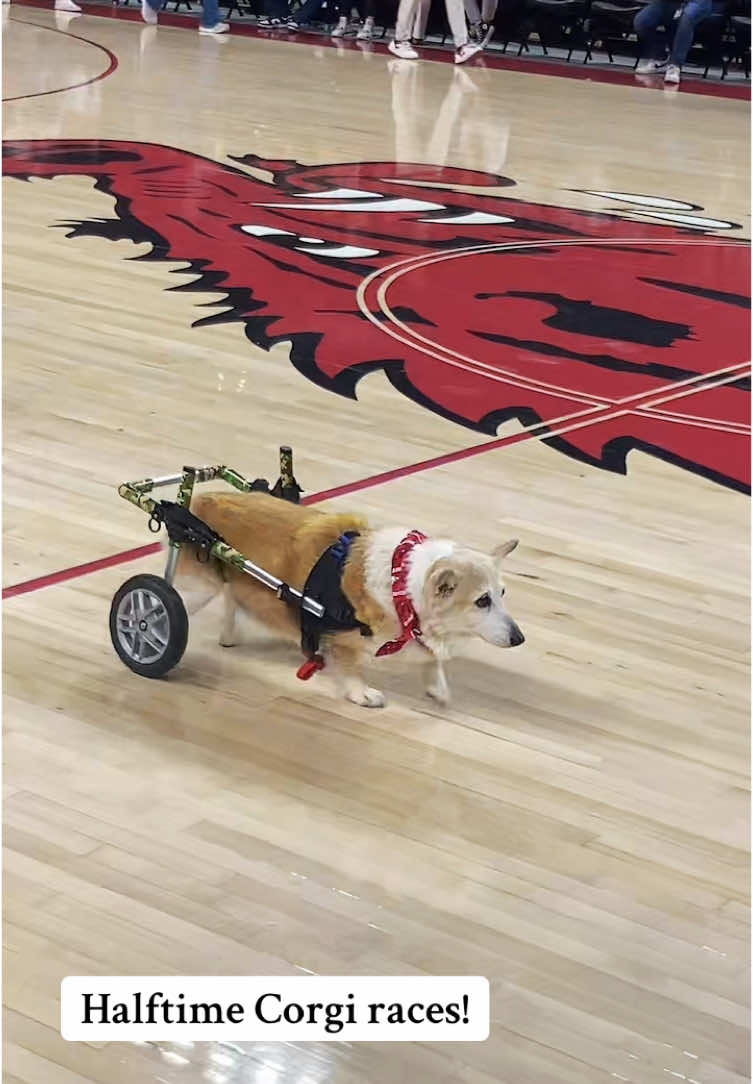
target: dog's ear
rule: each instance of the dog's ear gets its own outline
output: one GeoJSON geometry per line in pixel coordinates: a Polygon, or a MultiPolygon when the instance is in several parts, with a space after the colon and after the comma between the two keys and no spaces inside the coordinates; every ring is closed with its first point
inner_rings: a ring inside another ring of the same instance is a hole
{"type": "Polygon", "coordinates": [[[511,539],[497,546],[492,552],[492,558],[495,564],[498,565],[518,546],[518,539],[511,539]]]}
{"type": "Polygon", "coordinates": [[[449,598],[456,591],[459,581],[459,577],[456,571],[450,566],[441,562],[430,572],[429,579],[429,588],[431,596],[443,599],[449,598]]]}

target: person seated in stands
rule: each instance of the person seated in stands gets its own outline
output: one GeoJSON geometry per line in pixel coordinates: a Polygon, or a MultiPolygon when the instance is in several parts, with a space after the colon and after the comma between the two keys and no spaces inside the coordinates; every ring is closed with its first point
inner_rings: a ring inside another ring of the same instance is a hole
{"type": "Polygon", "coordinates": [[[340,4],[340,15],[337,23],[332,32],[332,37],[344,37],[354,34],[359,41],[371,41],[374,36],[375,8],[375,0],[357,0],[357,5],[350,8],[350,21],[344,11],[346,5],[340,4]]]}
{"type": "Polygon", "coordinates": [[[312,22],[314,21],[324,5],[325,0],[305,0],[302,4],[296,11],[294,16],[290,16],[287,21],[287,28],[293,32],[300,30],[307,30],[312,22]]]}
{"type": "Polygon", "coordinates": [[[277,30],[283,30],[287,29],[287,23],[289,16],[288,0],[264,0],[264,13],[258,20],[257,25],[260,29],[277,30]]]}
{"type": "Polygon", "coordinates": [[[665,84],[680,84],[681,71],[694,40],[696,27],[713,13],[725,10],[725,5],[711,0],[688,0],[683,4],[676,0],[651,0],[635,17],[633,26],[639,41],[640,59],[636,69],[637,74],[651,74],[663,72],[665,84]],[[669,53],[664,43],[667,37],[672,38],[669,53]],[[665,32],[660,39],[659,27],[663,27],[665,32]]]}
{"type": "Polygon", "coordinates": [[[475,43],[481,43],[485,46],[490,40],[494,32],[494,23],[497,7],[497,0],[481,0],[481,7],[478,0],[464,0],[465,10],[469,28],[468,32],[469,40],[475,43]]]}

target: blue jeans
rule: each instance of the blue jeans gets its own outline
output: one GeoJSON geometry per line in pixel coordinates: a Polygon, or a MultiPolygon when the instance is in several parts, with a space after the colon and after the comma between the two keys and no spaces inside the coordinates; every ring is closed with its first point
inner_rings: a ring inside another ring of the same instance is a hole
{"type": "MultiPolygon", "coordinates": [[[[219,0],[202,0],[202,15],[201,24],[205,27],[211,27],[215,25],[220,21],[219,10],[219,0]]],[[[163,6],[164,0],[145,0],[148,4],[155,12],[159,12],[163,6]]]]}
{"type": "Polygon", "coordinates": [[[663,26],[666,33],[672,40],[669,63],[682,67],[693,43],[696,26],[710,15],[713,9],[712,0],[688,0],[682,9],[679,19],[675,20],[675,14],[680,4],[675,0],[653,0],[634,17],[634,28],[639,40],[641,58],[661,59],[662,54],[659,43],[658,27],[663,26]]]}

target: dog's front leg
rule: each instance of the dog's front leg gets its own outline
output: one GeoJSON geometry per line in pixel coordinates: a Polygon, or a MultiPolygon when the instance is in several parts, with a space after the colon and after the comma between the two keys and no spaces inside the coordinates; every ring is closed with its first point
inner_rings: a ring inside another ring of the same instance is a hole
{"type": "Polygon", "coordinates": [[[333,635],[325,654],[327,665],[331,669],[339,691],[347,700],[365,707],[383,707],[386,702],[383,692],[367,685],[362,675],[362,671],[365,655],[360,634],[341,633],[333,635]]]}
{"type": "Polygon", "coordinates": [[[442,660],[434,657],[425,665],[426,675],[426,695],[440,704],[445,705],[450,701],[450,692],[442,660]]]}
{"type": "Polygon", "coordinates": [[[223,615],[219,641],[220,645],[224,647],[231,647],[235,645],[235,631],[237,604],[233,595],[231,584],[225,581],[223,588],[223,615]]]}

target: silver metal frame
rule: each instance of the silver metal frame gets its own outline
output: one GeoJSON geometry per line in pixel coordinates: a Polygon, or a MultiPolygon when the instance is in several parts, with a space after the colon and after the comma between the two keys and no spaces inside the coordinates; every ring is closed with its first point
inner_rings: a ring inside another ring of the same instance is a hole
{"type": "MultiPolygon", "coordinates": [[[[237,489],[247,492],[251,490],[252,484],[236,471],[223,465],[186,468],[180,473],[141,481],[121,484],[118,491],[121,496],[151,515],[156,503],[147,496],[154,489],[174,485],[179,485],[178,502],[188,507],[194,483],[220,479],[237,489]]],[[[285,596],[294,598],[302,609],[319,618],[324,617],[325,609],[323,605],[298,591],[251,561],[238,551],[226,546],[224,550],[219,550],[216,543],[209,554],[223,562],[241,570],[274,591],[280,599],[285,596]]],[[[172,586],[178,561],[181,545],[171,541],[163,579],[172,586]]],[[[288,477],[292,482],[292,454],[289,448],[280,448],[282,472],[283,463],[287,463],[288,477]]]]}

